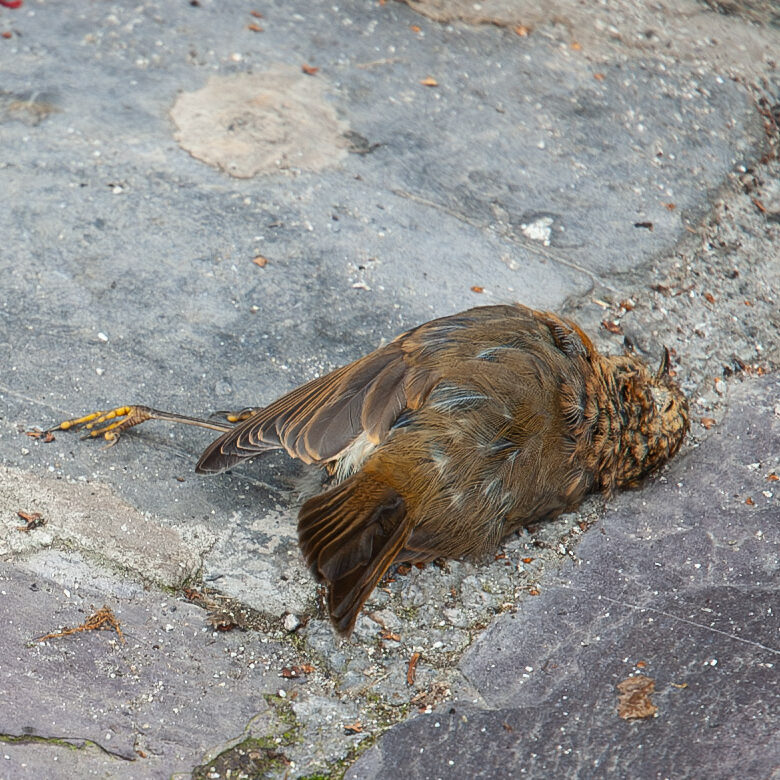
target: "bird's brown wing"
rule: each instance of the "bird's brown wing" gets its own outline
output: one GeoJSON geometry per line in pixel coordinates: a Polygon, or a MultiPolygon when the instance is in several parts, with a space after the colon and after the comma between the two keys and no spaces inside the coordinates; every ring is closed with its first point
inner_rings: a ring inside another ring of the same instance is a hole
{"type": "Polygon", "coordinates": [[[250,458],[270,449],[283,448],[291,455],[307,463],[323,463],[335,458],[363,432],[373,444],[381,442],[403,411],[418,409],[439,378],[428,360],[420,359],[421,350],[434,348],[436,340],[446,337],[446,324],[438,330],[430,327],[441,321],[434,321],[403,334],[385,346],[350,364],[305,384],[268,405],[215,441],[205,450],[196,467],[199,473],[218,473],[246,458],[250,458]]]}

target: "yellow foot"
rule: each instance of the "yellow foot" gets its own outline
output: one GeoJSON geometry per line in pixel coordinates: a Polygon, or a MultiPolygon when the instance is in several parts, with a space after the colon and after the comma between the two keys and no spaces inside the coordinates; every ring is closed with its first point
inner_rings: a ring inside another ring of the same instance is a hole
{"type": "Polygon", "coordinates": [[[153,411],[149,407],[141,406],[121,406],[109,411],[98,411],[80,418],[65,421],[50,429],[51,431],[77,429],[83,427],[88,431],[81,439],[103,437],[108,443],[109,447],[118,441],[121,432],[126,430],[150,419],[154,416],[153,411]]]}
{"type": "Polygon", "coordinates": [[[236,412],[226,411],[218,411],[213,413],[210,417],[219,417],[223,418],[230,423],[236,423],[244,421],[250,417],[262,407],[248,407],[236,412]]]}

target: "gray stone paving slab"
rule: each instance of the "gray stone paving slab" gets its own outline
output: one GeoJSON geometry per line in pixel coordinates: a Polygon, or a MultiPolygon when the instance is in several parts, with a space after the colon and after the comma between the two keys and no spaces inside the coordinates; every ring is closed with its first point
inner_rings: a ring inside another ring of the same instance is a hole
{"type": "Polygon", "coordinates": [[[460,667],[479,693],[478,703],[455,703],[394,727],[346,773],[348,778],[394,777],[402,764],[408,777],[660,777],[755,778],[772,776],[780,764],[780,734],[776,714],[780,706],[778,586],[780,547],[780,492],[768,476],[780,472],[780,382],[775,376],[735,386],[726,417],[715,435],[674,463],[665,477],[638,494],[625,494],[614,501],[603,520],[581,539],[575,563],[568,563],[537,598],[525,601],[514,614],[501,616],[470,646],[460,667]],[[655,679],[656,717],[632,722],[618,718],[616,684],[637,672],[655,679]]]}
{"type": "MultiPolygon", "coordinates": [[[[737,620],[742,590],[765,600],[767,540],[740,537],[726,549],[695,528],[653,540],[666,568],[648,571],[640,552],[621,561],[627,580],[611,577],[599,543],[600,499],[589,500],[578,512],[507,541],[498,559],[399,572],[372,595],[349,643],[334,638],[296,547],[295,517],[300,498],[317,489],[318,478],[277,453],[211,480],[194,476],[192,466],[211,434],[149,424],[108,450],[60,432],[48,445],[23,433],[86,411],[136,401],[191,414],[261,404],[428,318],[474,305],[512,300],[570,312],[604,348],[620,351],[623,332],[655,358],[664,344],[675,350],[680,380],[693,401],[694,425],[681,467],[699,475],[689,494],[700,499],[707,477],[692,465],[719,427],[730,387],[780,364],[778,311],[780,194],[772,110],[777,98],[778,21],[760,0],[716,5],[683,0],[674,9],[619,1],[585,11],[573,0],[556,0],[535,11],[529,3],[486,0],[481,10],[457,0],[330,4],[275,0],[253,7],[238,2],[57,4],[27,0],[16,10],[0,8],[0,309],[0,541],[3,699],[16,702],[0,726],[0,777],[204,777],[211,773],[338,776],[376,739],[354,771],[379,774],[409,734],[456,710],[461,769],[509,765],[526,713],[477,671],[483,648],[526,613],[534,632],[545,622],[532,614],[548,598],[569,612],[583,608],[585,594],[560,587],[562,565],[575,554],[605,578],[599,592],[643,604],[643,580],[665,593],[664,575],[701,563],[709,578],[694,594],[718,602],[717,629],[757,636],[767,627],[737,620]],[[134,640],[125,645],[103,632],[29,645],[34,637],[80,620],[107,602],[134,640]],[[187,584],[208,592],[241,618],[246,631],[212,632],[208,612],[182,598],[187,584]],[[175,110],[194,98],[217,115],[209,150],[193,143],[194,117],[175,110]],[[47,524],[28,533],[18,531],[18,511],[41,512],[47,524]],[[253,102],[241,97],[247,77],[266,90],[253,102]],[[495,752],[477,741],[483,727],[501,736],[495,752]],[[435,719],[386,729],[421,710],[435,719]],[[748,578],[739,584],[723,566],[728,559],[748,578]],[[242,177],[260,159],[269,171],[248,179],[242,177]],[[407,666],[414,653],[422,653],[411,686],[407,666]],[[257,155],[234,162],[248,138],[257,155]],[[140,672],[109,677],[132,663],[140,672]],[[70,730],[52,733],[54,716],[70,730]]],[[[684,653],[689,689],[671,689],[680,672],[661,633],[654,645],[638,625],[622,637],[561,645],[582,668],[589,664],[616,678],[606,699],[563,678],[576,701],[597,701],[592,718],[611,712],[619,668],[606,661],[644,642],[662,711],[652,723],[619,724],[605,755],[614,767],[636,759],[644,730],[677,721],[676,751],[703,715],[668,707],[677,694],[729,728],[766,670],[749,668],[733,698],[713,703],[707,683],[737,658],[736,651],[701,669],[684,653]]],[[[645,522],[645,491],[618,498],[609,517],[613,548],[642,550],[618,517],[645,522]]],[[[719,633],[680,622],[689,605],[658,601],[704,647],[719,633]]],[[[534,700],[526,709],[554,729],[568,725],[560,707],[541,714],[534,700]]],[[[776,726],[776,714],[749,724],[759,742],[776,726]]],[[[413,763],[423,774],[451,755],[446,738],[430,764],[413,763]]],[[[688,507],[685,488],[653,486],[688,507]]]]}
{"type": "MultiPolygon", "coordinates": [[[[87,742],[100,749],[87,751],[78,776],[92,766],[110,776],[127,770],[126,762],[139,761],[132,771],[139,777],[167,777],[175,770],[190,770],[206,752],[231,738],[240,738],[260,715],[271,711],[263,696],[279,690],[279,676],[266,670],[280,648],[273,643],[247,643],[240,632],[214,639],[213,630],[204,625],[202,609],[167,594],[137,586],[97,570],[78,553],[37,553],[22,563],[1,563],[0,589],[3,601],[3,628],[0,634],[0,697],[3,701],[0,730],[6,740],[37,739],[47,744],[83,746],[87,742]],[[105,603],[110,606],[121,626],[124,642],[113,632],[87,632],[39,642],[35,640],[64,626],[75,627],[105,603]]],[[[17,743],[9,763],[0,764],[2,777],[68,776],[55,770],[54,758],[34,741],[23,748],[17,743]]]]}

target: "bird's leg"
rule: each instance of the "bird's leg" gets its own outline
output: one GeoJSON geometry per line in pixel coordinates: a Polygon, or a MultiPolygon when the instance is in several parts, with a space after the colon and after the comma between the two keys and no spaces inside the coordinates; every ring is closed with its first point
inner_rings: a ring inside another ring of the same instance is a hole
{"type": "Polygon", "coordinates": [[[83,427],[87,430],[83,438],[96,438],[101,436],[111,445],[115,444],[122,432],[143,422],[154,419],[197,426],[224,433],[233,429],[235,423],[249,416],[251,410],[246,409],[236,414],[224,413],[227,422],[220,422],[192,417],[158,410],[146,406],[135,405],[131,406],[121,406],[109,411],[98,411],[83,417],[64,421],[48,431],[77,429],[83,427]]]}

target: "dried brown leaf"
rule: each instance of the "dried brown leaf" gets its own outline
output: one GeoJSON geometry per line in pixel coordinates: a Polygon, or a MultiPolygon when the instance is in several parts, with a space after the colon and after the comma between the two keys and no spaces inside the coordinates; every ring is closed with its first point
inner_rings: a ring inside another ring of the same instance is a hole
{"type": "Polygon", "coordinates": [[[56,440],[54,435],[51,430],[44,431],[38,430],[33,430],[31,431],[26,431],[25,434],[27,436],[36,439],[42,439],[44,443],[50,443],[56,440]]]}
{"type": "Polygon", "coordinates": [[[214,612],[208,616],[208,623],[216,630],[222,632],[227,632],[240,627],[232,615],[224,612],[214,612]]]}
{"type": "Polygon", "coordinates": [[[650,696],[654,690],[655,684],[653,679],[644,675],[638,675],[624,680],[617,685],[618,693],[618,715],[624,719],[640,719],[652,717],[658,712],[658,708],[652,703],[650,696]]]}
{"type": "Polygon", "coordinates": [[[414,685],[416,673],[416,668],[421,656],[421,652],[416,652],[412,654],[409,662],[407,670],[407,685],[411,686],[414,685]]]}
{"type": "Polygon", "coordinates": [[[22,526],[17,526],[17,530],[23,532],[28,532],[45,525],[45,521],[41,514],[37,512],[33,513],[29,513],[19,510],[16,515],[25,521],[26,525],[22,526]]]}
{"type": "Polygon", "coordinates": [[[183,588],[183,594],[188,601],[194,602],[198,602],[205,601],[205,597],[198,590],[191,588],[183,588]]]}
{"type": "Polygon", "coordinates": [[[296,679],[310,673],[314,668],[310,665],[292,665],[294,666],[282,668],[280,674],[283,678],[292,679],[296,679]]]}
{"type": "Polygon", "coordinates": [[[121,642],[125,642],[119,622],[109,607],[103,606],[101,609],[91,615],[80,625],[74,628],[65,628],[58,632],[50,633],[36,639],[36,641],[44,641],[55,638],[59,638],[81,632],[99,630],[114,630],[117,634],[121,642]]]}

